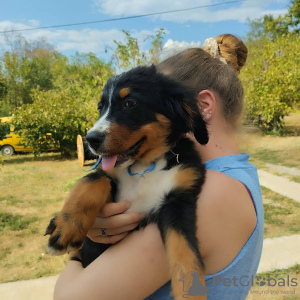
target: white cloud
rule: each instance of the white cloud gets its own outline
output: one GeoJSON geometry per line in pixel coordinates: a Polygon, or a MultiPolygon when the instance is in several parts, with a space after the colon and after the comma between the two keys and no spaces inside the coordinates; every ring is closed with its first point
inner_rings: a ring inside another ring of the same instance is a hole
{"type": "Polygon", "coordinates": [[[40,26],[40,21],[33,19],[29,20],[28,21],[29,26],[36,27],[40,26]]]}
{"type": "Polygon", "coordinates": [[[0,31],[16,30],[23,29],[28,29],[32,27],[32,26],[25,25],[24,23],[16,23],[9,21],[1,21],[0,24],[0,31]]]}
{"type": "Polygon", "coordinates": [[[190,48],[197,48],[201,46],[201,45],[200,41],[195,42],[193,41],[189,43],[185,41],[173,41],[172,39],[168,39],[166,43],[164,44],[163,49],[161,55],[161,59],[164,59],[182,51],[185,49],[190,48]]]}
{"type": "MultiPolygon", "coordinates": [[[[104,30],[91,29],[73,30],[58,29],[54,30],[40,29],[42,30],[24,31],[20,32],[26,39],[30,40],[34,40],[42,37],[46,38],[48,42],[54,45],[56,50],[61,51],[69,51],[73,52],[77,51],[82,52],[94,52],[102,57],[106,56],[106,57],[110,56],[112,50],[115,46],[113,40],[122,41],[124,40],[124,35],[121,30],[116,29],[104,30]],[[105,49],[109,49],[109,54],[105,54],[105,49]]],[[[34,22],[30,21],[22,23],[15,23],[8,21],[0,21],[0,31],[24,29],[29,29],[37,26],[30,26],[25,24],[31,23],[38,24],[38,21],[34,20],[34,22]]],[[[136,31],[130,33],[135,37],[141,42],[142,46],[146,36],[152,35],[155,31],[143,30],[141,31],[136,31]]],[[[4,45],[4,36],[0,34],[0,44],[4,45]]],[[[15,32],[13,34],[18,34],[19,32],[15,32]]]]}
{"type": "MultiPolygon", "coordinates": [[[[245,23],[248,18],[252,19],[257,18],[270,13],[276,15],[282,14],[286,12],[286,9],[271,10],[267,7],[274,2],[283,2],[287,3],[287,0],[253,0],[239,3],[230,9],[228,5],[223,5],[211,7],[206,7],[185,11],[154,16],[151,18],[158,18],[165,21],[171,21],[180,23],[189,21],[208,22],[215,22],[229,20],[233,20],[245,23]]],[[[101,12],[111,16],[128,16],[153,13],[174,10],[196,7],[194,0],[163,0],[165,1],[157,0],[94,0],[94,2],[101,12]]],[[[212,0],[202,0],[200,6],[210,5],[216,3],[212,0]]]]}
{"type": "Polygon", "coordinates": [[[102,30],[84,29],[82,30],[68,30],[46,31],[40,34],[48,38],[49,42],[55,44],[58,51],[75,50],[81,52],[85,52],[104,53],[106,48],[114,46],[113,40],[122,40],[123,36],[122,32],[116,29],[106,30],[102,30]]]}
{"type": "MultiPolygon", "coordinates": [[[[50,30],[46,29],[27,31],[15,32],[12,34],[9,33],[6,35],[11,36],[20,33],[28,40],[35,40],[39,38],[45,37],[50,44],[52,44],[57,51],[62,52],[74,53],[75,51],[87,53],[90,52],[96,53],[98,56],[108,60],[111,59],[112,53],[116,46],[114,40],[121,42],[124,42],[124,35],[122,31],[118,29],[103,30],[91,29],[88,28],[80,30],[72,30],[60,29],[50,30]]],[[[139,31],[135,30],[130,31],[130,34],[138,40],[141,50],[147,53],[150,41],[147,37],[154,35],[156,28],[151,31],[149,30],[143,30],[139,31]]],[[[8,21],[0,21],[0,31],[5,31],[23,29],[28,29],[36,27],[27,25],[31,22],[37,25],[39,21],[35,20],[30,20],[23,23],[15,23],[8,21]]],[[[0,35],[0,51],[8,50],[9,45],[5,47],[7,44],[4,40],[4,35],[0,35]]],[[[169,33],[166,29],[165,33],[169,33]]]]}
{"type": "Polygon", "coordinates": [[[168,51],[168,50],[173,48],[174,49],[179,49],[179,51],[181,51],[187,48],[196,47],[200,47],[201,45],[200,41],[195,42],[193,41],[189,43],[184,41],[173,41],[172,39],[168,39],[166,43],[164,44],[163,49],[164,50],[168,51]]]}

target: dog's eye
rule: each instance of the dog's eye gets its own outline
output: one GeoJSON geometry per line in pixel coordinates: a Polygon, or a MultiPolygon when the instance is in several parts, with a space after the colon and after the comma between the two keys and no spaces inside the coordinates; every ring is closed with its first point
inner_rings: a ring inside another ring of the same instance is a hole
{"type": "Polygon", "coordinates": [[[126,108],[130,108],[134,107],[137,103],[137,101],[133,100],[128,100],[124,102],[124,107],[126,108]]]}

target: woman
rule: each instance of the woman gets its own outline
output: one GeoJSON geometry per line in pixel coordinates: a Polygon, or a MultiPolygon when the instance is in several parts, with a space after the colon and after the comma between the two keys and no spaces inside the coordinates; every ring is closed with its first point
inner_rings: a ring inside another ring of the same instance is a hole
{"type": "MultiPolygon", "coordinates": [[[[260,258],[263,238],[263,212],[260,188],[255,167],[248,162],[249,155],[240,153],[235,140],[234,130],[242,110],[243,89],[237,75],[246,61],[247,50],[244,44],[234,36],[226,34],[207,41],[202,49],[188,49],[165,60],[156,67],[159,71],[196,89],[198,93],[198,106],[206,121],[210,135],[210,142],[205,146],[198,145],[191,134],[190,138],[195,142],[207,169],[206,181],[198,200],[197,217],[197,234],[201,252],[205,265],[206,283],[209,288],[207,299],[244,299],[251,287],[252,279],[256,272],[260,258]]],[[[131,205],[126,202],[108,204],[103,208],[89,233],[89,237],[99,243],[116,243],[84,270],[80,263],[75,261],[68,262],[56,285],[55,292],[55,299],[131,299],[169,299],[170,285],[165,251],[158,228],[152,224],[142,230],[130,232],[145,217],[136,213],[122,214],[131,205]]]]}

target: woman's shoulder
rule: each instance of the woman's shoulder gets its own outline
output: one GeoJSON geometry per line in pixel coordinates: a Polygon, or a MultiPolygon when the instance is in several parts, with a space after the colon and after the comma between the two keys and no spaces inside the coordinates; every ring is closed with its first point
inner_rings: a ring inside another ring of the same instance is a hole
{"type": "Polygon", "coordinates": [[[250,194],[246,186],[242,182],[227,175],[221,172],[213,170],[206,170],[206,178],[201,192],[199,196],[198,205],[200,215],[201,213],[201,209],[207,212],[212,213],[212,215],[219,214],[225,218],[227,213],[231,212],[230,215],[238,210],[239,212],[251,210],[255,213],[255,208],[250,194]]]}
{"type": "Polygon", "coordinates": [[[200,244],[200,249],[205,261],[210,262],[217,259],[221,264],[210,266],[206,263],[208,269],[214,273],[227,266],[235,257],[246,242],[254,230],[257,222],[255,208],[250,194],[244,184],[237,180],[221,172],[212,170],[207,170],[206,175],[206,179],[198,199],[197,214],[198,237],[200,244]]]}

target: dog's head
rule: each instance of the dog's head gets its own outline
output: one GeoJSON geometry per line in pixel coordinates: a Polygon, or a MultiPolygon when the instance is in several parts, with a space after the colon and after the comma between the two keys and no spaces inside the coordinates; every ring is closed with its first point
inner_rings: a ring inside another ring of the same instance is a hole
{"type": "Polygon", "coordinates": [[[157,72],[155,66],[149,67],[138,67],[109,79],[103,90],[98,107],[101,115],[94,126],[88,133],[86,137],[93,153],[98,155],[103,154],[102,169],[108,170],[118,166],[126,167],[138,160],[150,163],[174,147],[177,141],[187,132],[193,132],[195,137],[200,144],[206,144],[208,140],[208,134],[205,123],[199,111],[194,94],[177,82],[157,72]]]}

